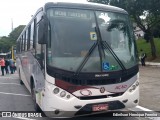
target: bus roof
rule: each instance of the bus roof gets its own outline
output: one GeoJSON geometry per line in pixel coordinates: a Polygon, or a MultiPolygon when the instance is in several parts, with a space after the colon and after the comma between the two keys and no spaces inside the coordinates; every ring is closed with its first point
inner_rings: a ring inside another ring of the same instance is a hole
{"type": "Polygon", "coordinates": [[[49,2],[45,4],[44,8],[47,9],[51,7],[60,7],[73,8],[86,9],[97,10],[110,11],[114,12],[118,12],[126,14],[128,14],[125,10],[114,6],[97,3],[87,2],[80,3],[74,2],[49,2]]]}
{"type": "Polygon", "coordinates": [[[29,23],[31,23],[34,19],[34,18],[37,14],[38,13],[40,12],[38,11],[47,10],[48,8],[55,7],[70,8],[78,9],[82,9],[95,10],[100,10],[105,11],[116,12],[126,14],[128,14],[124,9],[117,7],[109,5],[102,4],[98,3],[89,2],[85,1],[87,2],[65,2],[57,1],[59,2],[53,1],[55,2],[48,2],[44,4],[44,6],[39,8],[30,21],[26,26],[22,32],[21,33],[17,40],[18,41],[21,36],[27,27],[28,27],[29,23]]]}

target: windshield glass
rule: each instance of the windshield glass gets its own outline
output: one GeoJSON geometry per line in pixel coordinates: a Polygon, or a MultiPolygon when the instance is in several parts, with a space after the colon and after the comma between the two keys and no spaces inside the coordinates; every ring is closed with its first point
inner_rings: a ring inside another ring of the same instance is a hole
{"type": "Polygon", "coordinates": [[[48,28],[49,32],[47,47],[47,64],[50,66],[65,70],[77,72],[76,71],[81,68],[80,72],[94,72],[109,71],[113,71],[122,70],[119,64],[113,55],[106,46],[106,42],[110,46],[121,62],[122,62],[126,69],[133,67],[137,63],[134,40],[132,31],[128,20],[128,16],[123,14],[117,13],[98,11],[94,12],[94,11],[74,9],[50,8],[47,12],[48,19],[50,24],[48,28]],[[97,31],[98,28],[98,33],[97,31]]]}

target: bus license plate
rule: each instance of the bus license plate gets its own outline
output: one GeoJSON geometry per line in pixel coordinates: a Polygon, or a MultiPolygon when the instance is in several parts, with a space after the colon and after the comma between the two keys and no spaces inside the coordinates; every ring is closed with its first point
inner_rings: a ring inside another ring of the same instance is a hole
{"type": "Polygon", "coordinates": [[[108,104],[99,104],[97,105],[93,105],[92,107],[92,111],[103,111],[108,110],[108,104]]]}

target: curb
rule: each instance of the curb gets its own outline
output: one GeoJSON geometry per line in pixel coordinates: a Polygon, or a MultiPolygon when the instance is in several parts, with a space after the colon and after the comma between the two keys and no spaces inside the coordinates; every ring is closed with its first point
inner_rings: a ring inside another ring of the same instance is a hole
{"type": "MultiPolygon", "coordinates": [[[[146,62],[144,63],[148,66],[151,66],[160,67],[160,63],[150,62],[146,62]]],[[[141,62],[138,63],[141,65],[141,62]]]]}

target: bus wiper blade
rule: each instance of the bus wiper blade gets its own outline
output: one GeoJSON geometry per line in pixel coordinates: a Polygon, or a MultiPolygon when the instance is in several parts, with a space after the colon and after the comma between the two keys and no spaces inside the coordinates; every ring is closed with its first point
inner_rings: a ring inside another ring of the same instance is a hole
{"type": "Polygon", "coordinates": [[[118,63],[122,69],[122,70],[126,71],[126,69],[122,62],[121,61],[112,49],[105,40],[104,42],[103,40],[103,46],[110,51],[110,52],[118,63]]]}
{"type": "Polygon", "coordinates": [[[97,42],[93,44],[89,50],[89,51],[86,56],[85,56],[83,60],[79,66],[75,73],[75,75],[78,75],[79,73],[82,69],[88,60],[91,55],[98,44],[97,42]]]}

